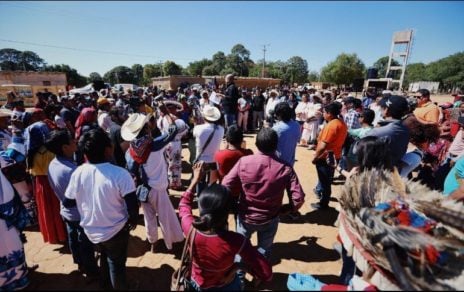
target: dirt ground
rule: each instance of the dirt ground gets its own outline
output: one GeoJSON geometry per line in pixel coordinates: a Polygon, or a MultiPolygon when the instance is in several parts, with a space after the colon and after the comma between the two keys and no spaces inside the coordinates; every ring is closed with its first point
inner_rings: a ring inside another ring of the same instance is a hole
{"type": "MultiPolygon", "coordinates": [[[[317,181],[317,176],[314,165],[310,162],[314,152],[305,148],[297,147],[295,169],[306,194],[305,203],[300,210],[301,218],[294,221],[282,216],[273,247],[272,262],[274,275],[272,282],[262,284],[256,288],[247,285],[247,290],[286,290],[288,274],[295,272],[311,274],[324,283],[338,283],[338,277],[341,267],[341,259],[339,255],[331,246],[336,242],[337,229],[334,225],[338,214],[338,199],[343,181],[334,181],[332,199],[329,210],[313,211],[309,204],[317,201],[312,191],[317,181]]],[[[44,244],[40,231],[36,228],[25,232],[28,241],[25,245],[26,259],[29,265],[34,264],[39,264],[38,269],[30,274],[31,283],[27,290],[94,290],[99,288],[95,282],[89,282],[77,272],[77,267],[73,262],[68,248],[63,245],[44,244]]],[[[131,232],[127,263],[127,273],[130,288],[138,290],[169,290],[171,274],[178,267],[181,252],[179,248],[174,251],[168,251],[162,242],[155,253],[150,253],[150,246],[146,240],[142,214],[140,217],[139,224],[135,230],[131,232]]],[[[255,150],[255,134],[248,134],[246,138],[247,147],[255,150]]],[[[171,191],[172,204],[177,208],[181,192],[171,191]]],[[[451,96],[435,96],[431,98],[440,104],[452,100],[451,96]]],[[[189,165],[186,162],[182,176],[185,186],[190,175],[189,165]]],[[[189,156],[188,151],[184,147],[183,152],[183,161],[188,161],[189,156]]],[[[230,215],[230,227],[235,231],[235,225],[230,215]]],[[[251,242],[256,245],[256,234],[251,242]]],[[[160,242],[163,234],[159,229],[160,242]]]]}

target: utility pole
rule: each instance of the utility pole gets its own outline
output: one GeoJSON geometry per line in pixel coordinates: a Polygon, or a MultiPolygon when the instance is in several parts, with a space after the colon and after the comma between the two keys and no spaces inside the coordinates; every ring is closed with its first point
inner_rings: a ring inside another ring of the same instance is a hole
{"type": "Polygon", "coordinates": [[[263,61],[262,74],[262,78],[264,78],[265,66],[265,60],[266,50],[267,52],[266,46],[270,46],[270,44],[266,44],[264,45],[263,46],[263,61]]]}

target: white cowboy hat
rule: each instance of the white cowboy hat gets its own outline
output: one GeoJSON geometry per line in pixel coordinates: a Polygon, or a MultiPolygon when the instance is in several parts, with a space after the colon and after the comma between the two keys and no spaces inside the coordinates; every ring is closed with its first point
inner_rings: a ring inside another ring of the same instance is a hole
{"type": "Polygon", "coordinates": [[[0,117],[11,117],[13,113],[14,112],[10,110],[5,108],[1,108],[0,111],[0,117]]]}
{"type": "Polygon", "coordinates": [[[121,134],[122,138],[126,141],[130,141],[134,140],[143,128],[147,121],[148,121],[148,117],[146,115],[138,113],[133,113],[135,114],[129,114],[129,115],[128,119],[124,122],[121,128],[121,134]]]}
{"type": "Polygon", "coordinates": [[[221,115],[221,114],[218,108],[214,106],[209,105],[205,105],[202,112],[203,114],[204,119],[214,122],[220,119],[221,115]]]}
{"type": "Polygon", "coordinates": [[[176,101],[172,100],[164,100],[163,102],[166,107],[174,106],[176,107],[176,111],[179,112],[183,111],[183,105],[180,103],[176,101]]]}

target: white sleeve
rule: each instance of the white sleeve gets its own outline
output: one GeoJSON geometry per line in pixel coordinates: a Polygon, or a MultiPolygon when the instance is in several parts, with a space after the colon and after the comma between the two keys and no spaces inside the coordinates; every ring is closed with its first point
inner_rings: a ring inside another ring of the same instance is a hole
{"type": "Polygon", "coordinates": [[[65,197],[69,199],[75,200],[76,199],[76,195],[79,191],[79,185],[77,182],[77,175],[76,171],[71,175],[70,180],[65,192],[65,197]]]}
{"type": "Polygon", "coordinates": [[[126,169],[122,169],[121,173],[118,180],[117,179],[121,196],[123,197],[130,193],[135,192],[136,189],[134,180],[130,174],[126,169]]]}

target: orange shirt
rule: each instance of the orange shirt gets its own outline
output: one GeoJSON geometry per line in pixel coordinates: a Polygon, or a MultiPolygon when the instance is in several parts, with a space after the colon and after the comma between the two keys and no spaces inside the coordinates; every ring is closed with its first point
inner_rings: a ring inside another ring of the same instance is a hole
{"type": "Polygon", "coordinates": [[[420,107],[416,108],[413,113],[414,113],[415,117],[419,119],[420,120],[434,123],[438,123],[440,114],[440,109],[434,103],[430,102],[428,102],[420,107]]]}
{"type": "Polygon", "coordinates": [[[318,137],[318,142],[323,142],[327,144],[325,151],[331,150],[333,151],[336,159],[341,159],[342,148],[347,135],[348,130],[346,124],[342,121],[338,119],[333,119],[325,125],[318,137]]]}

